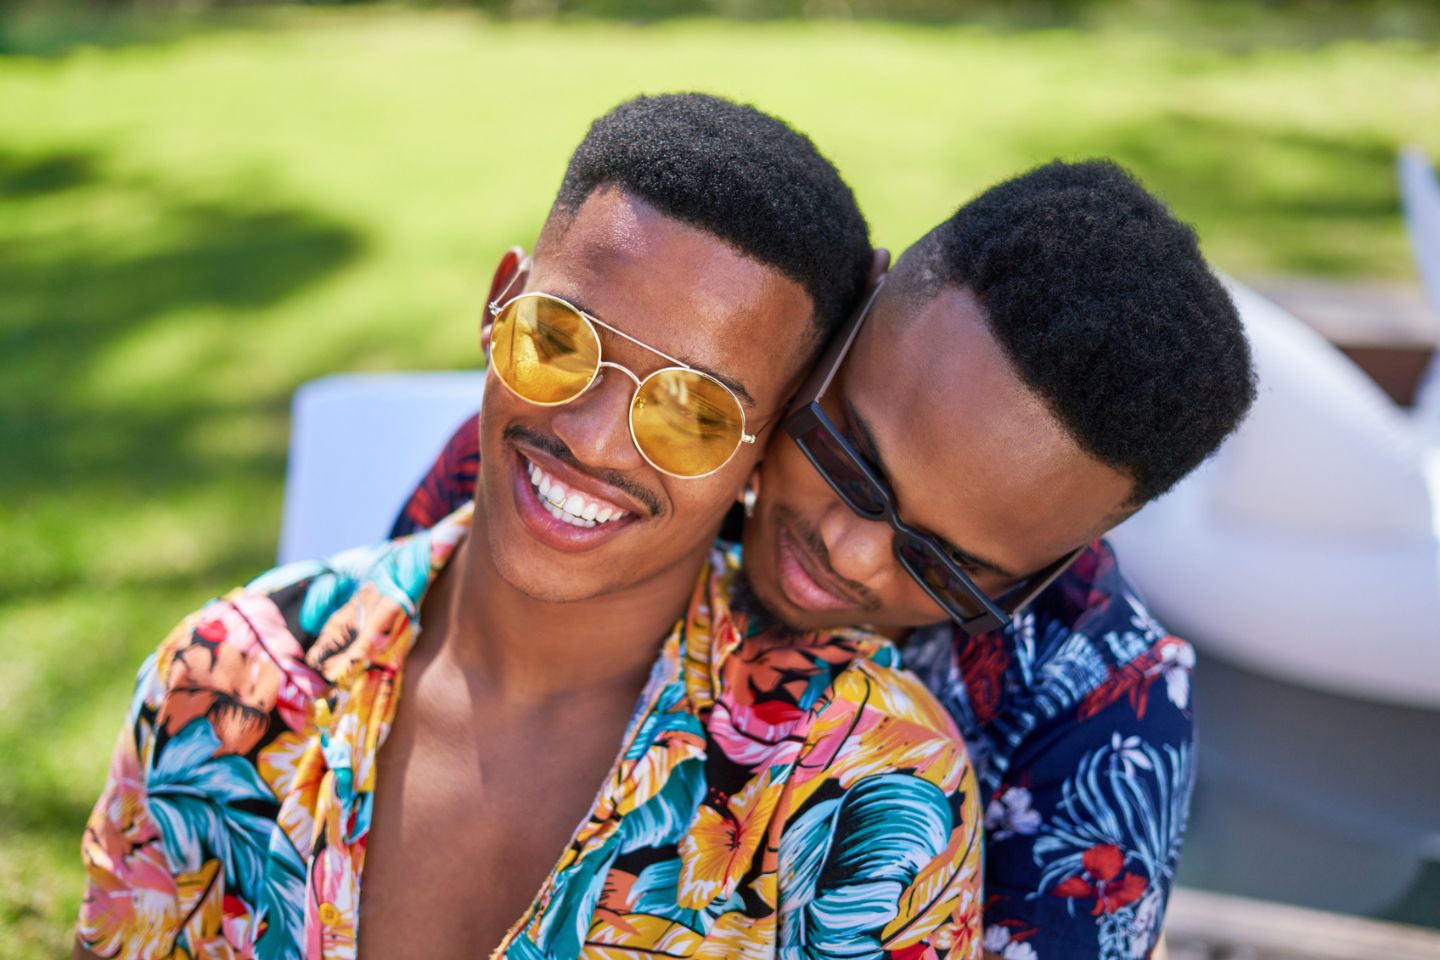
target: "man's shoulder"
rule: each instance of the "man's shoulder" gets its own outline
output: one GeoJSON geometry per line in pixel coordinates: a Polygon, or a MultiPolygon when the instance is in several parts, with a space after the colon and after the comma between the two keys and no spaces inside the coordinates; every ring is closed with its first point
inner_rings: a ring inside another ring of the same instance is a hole
{"type": "Polygon", "coordinates": [[[1164,629],[1125,579],[1110,545],[1099,541],[1005,630],[971,637],[945,626],[923,631],[905,650],[905,661],[940,699],[963,733],[988,787],[993,787],[1031,745],[1042,752],[1112,727],[1146,738],[1180,742],[1191,737],[1190,673],[1195,661],[1192,646],[1164,629]],[[1102,715],[1109,719],[1102,723],[1089,722],[1102,715]]]}
{"type": "Polygon", "coordinates": [[[859,655],[845,664],[835,677],[832,690],[835,698],[863,707],[883,722],[904,724],[919,736],[959,740],[959,733],[949,715],[934,695],[916,675],[904,667],[899,651],[890,641],[870,638],[859,655]]]}
{"type": "Polygon", "coordinates": [[[709,651],[720,698],[730,709],[759,714],[761,720],[804,724],[812,729],[812,739],[844,728],[833,721],[838,715],[862,712],[869,724],[907,730],[911,736],[959,741],[959,735],[944,708],[920,680],[903,666],[899,650],[890,639],[859,626],[805,631],[785,627],[761,607],[742,576],[740,545],[720,540],[712,554],[712,608],[726,612],[717,619],[717,644],[709,651]]]}
{"type": "Polygon", "coordinates": [[[1005,630],[974,638],[951,637],[966,687],[998,693],[1014,703],[1030,702],[1048,716],[1072,707],[1094,711],[1097,700],[1167,670],[1189,670],[1195,661],[1192,647],[1160,624],[1124,575],[1112,547],[1098,540],[1078,561],[1005,630]]]}
{"type": "Polygon", "coordinates": [[[1139,698],[1141,714],[1150,685],[1164,678],[1169,699],[1182,710],[1189,707],[1189,673],[1196,662],[1192,646],[1163,627],[1124,575],[1115,552],[1107,542],[1099,541],[1084,555],[1071,575],[1063,578],[1037,602],[1024,629],[1031,631],[1029,647],[1035,651],[1035,687],[1054,686],[1066,704],[1074,704],[1082,720],[1123,696],[1139,698]]]}
{"type": "MultiPolygon", "coordinates": [[[[196,716],[223,708],[245,732],[239,739],[246,742],[264,732],[269,714],[278,711],[288,727],[300,729],[314,699],[325,694],[346,673],[369,662],[376,653],[376,644],[363,642],[388,620],[412,614],[426,574],[428,551],[418,551],[405,539],[345,551],[321,560],[299,562],[276,567],[186,616],[162,642],[153,661],[153,677],[143,695],[156,702],[158,725],[174,733],[196,716]]],[[[243,742],[230,745],[236,752],[245,752],[243,742]]]]}
{"type": "Polygon", "coordinates": [[[902,668],[898,652],[888,640],[859,630],[835,630],[797,634],[782,633],[745,644],[731,660],[721,697],[728,709],[721,724],[751,738],[757,735],[782,745],[787,739],[803,749],[804,763],[845,785],[867,777],[901,773],[929,781],[947,794],[956,793],[973,774],[963,739],[942,704],[914,674],[902,668]]]}

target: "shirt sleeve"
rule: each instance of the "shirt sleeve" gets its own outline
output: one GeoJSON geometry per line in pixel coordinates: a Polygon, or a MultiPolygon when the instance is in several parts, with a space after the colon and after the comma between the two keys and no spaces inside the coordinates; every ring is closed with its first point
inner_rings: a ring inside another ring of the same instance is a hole
{"type": "Polygon", "coordinates": [[[1185,642],[1168,636],[1143,662],[1123,666],[1074,710],[1063,713],[1027,739],[987,807],[985,946],[1006,960],[1048,960],[1055,957],[1149,957],[1158,939],[1184,836],[1194,778],[1193,725],[1189,696],[1193,652],[1185,642]]]}
{"type": "Polygon", "coordinates": [[[451,437],[426,475],[412,493],[394,522],[389,537],[393,539],[433,526],[474,497],[479,461],[479,413],[465,421],[451,437]]]}
{"type": "MultiPolygon", "coordinates": [[[[267,872],[278,805],[273,788],[256,767],[263,743],[275,740],[297,714],[292,677],[298,676],[299,642],[289,635],[281,611],[268,596],[237,591],[182,620],[141,668],[105,785],[87,823],[81,846],[88,880],[77,927],[77,942],[98,956],[128,960],[153,957],[222,955],[226,948],[240,949],[257,927],[270,883],[267,872]]],[[[271,927],[278,927],[278,912],[270,910],[271,927]]]]}
{"type": "Polygon", "coordinates": [[[179,889],[163,845],[162,834],[150,813],[142,758],[152,755],[154,744],[154,718],[165,688],[157,673],[157,656],[152,655],[140,669],[127,718],[116,744],[105,786],[90,816],[81,843],[88,880],[77,928],[77,940],[89,951],[101,957],[138,958],[169,955],[179,931],[179,889]]]}

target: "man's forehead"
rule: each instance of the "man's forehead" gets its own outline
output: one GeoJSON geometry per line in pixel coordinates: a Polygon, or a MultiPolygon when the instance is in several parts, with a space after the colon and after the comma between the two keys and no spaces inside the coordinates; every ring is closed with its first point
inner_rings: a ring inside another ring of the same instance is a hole
{"type": "Polygon", "coordinates": [[[1026,542],[1043,554],[1054,531],[1070,525],[1059,521],[1065,507],[1055,495],[1073,485],[1077,461],[1084,457],[1038,395],[1024,385],[988,328],[981,304],[968,290],[948,288],[916,306],[900,295],[876,303],[877,313],[867,320],[840,376],[838,398],[869,426],[884,469],[901,502],[901,515],[952,541],[956,547],[1018,569],[1053,557],[1029,557],[1026,542]]]}
{"type": "Polygon", "coordinates": [[[719,238],[655,208],[651,204],[616,187],[601,187],[592,192],[578,209],[548,223],[536,248],[536,267],[554,266],[579,281],[592,283],[622,276],[628,288],[641,292],[652,288],[663,291],[665,298],[697,319],[715,318],[746,307],[755,308],[766,296],[777,272],[744,255],[719,238]]]}
{"type": "Polygon", "coordinates": [[[532,288],[563,297],[600,320],[718,378],[748,402],[764,388],[754,383],[775,360],[778,344],[793,344],[811,337],[810,300],[801,285],[728,245],[725,241],[658,210],[641,199],[614,188],[600,188],[559,225],[548,224],[537,247],[532,288]]]}
{"type": "Polygon", "coordinates": [[[969,289],[948,285],[917,302],[904,294],[877,301],[873,327],[867,322],[847,363],[847,382],[853,386],[851,399],[896,429],[896,436],[939,463],[970,460],[979,455],[994,459],[1003,454],[1039,469],[1039,459],[1054,459],[1054,454],[1072,448],[1064,429],[1036,392],[1025,384],[989,328],[983,305],[969,289]],[[885,398],[877,406],[863,393],[885,398]]]}

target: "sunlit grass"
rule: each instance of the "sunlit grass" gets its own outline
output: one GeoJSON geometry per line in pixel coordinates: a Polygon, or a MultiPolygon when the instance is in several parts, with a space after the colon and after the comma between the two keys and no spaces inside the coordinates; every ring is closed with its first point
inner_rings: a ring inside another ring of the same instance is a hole
{"type": "Polygon", "coordinates": [[[267,565],[278,528],[288,397],[299,382],[339,369],[472,366],[478,305],[493,260],[506,245],[531,241],[573,146],[591,118],[636,92],[701,89],[755,102],[811,133],[856,188],[880,242],[899,249],[984,184],[1051,157],[1109,154],[1129,163],[1199,229],[1216,263],[1238,274],[1293,272],[1398,277],[1410,274],[1391,171],[1395,146],[1412,141],[1440,154],[1440,64],[1432,48],[1375,42],[1231,54],[1123,31],[1014,33],[860,24],[494,25],[469,15],[374,12],[282,15],[105,48],[77,46],[55,57],[0,57],[0,657],[0,957],[53,957],[76,910],[82,879],[75,851],[85,811],[97,791],[135,667],[173,621],[202,600],[267,565]]]}

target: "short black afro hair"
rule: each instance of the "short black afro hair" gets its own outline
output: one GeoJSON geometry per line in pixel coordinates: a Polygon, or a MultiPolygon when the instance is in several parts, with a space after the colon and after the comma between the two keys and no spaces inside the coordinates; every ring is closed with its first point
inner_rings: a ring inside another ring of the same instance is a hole
{"type": "Polygon", "coordinates": [[[906,290],[923,296],[946,284],[968,288],[983,303],[989,327],[1024,383],[1035,391],[1081,449],[1134,479],[1131,508],[1159,496],[1208,457],[1243,418],[1256,394],[1251,354],[1236,307],[1202,257],[1195,234],[1121,167],[1106,160],[1076,163],[1053,162],[993,187],[965,205],[908,251],[897,266],[906,290]]]}
{"type": "Polygon", "coordinates": [[[867,224],[847,184],[807,138],[781,121],[754,108],[707,95],[690,93],[637,98],[622,104],[594,122],[571,159],[553,208],[561,214],[573,212],[600,186],[614,185],[662,212],[713,235],[801,285],[810,296],[821,332],[828,335],[855,308],[866,281],[871,254],[867,224]]]}

